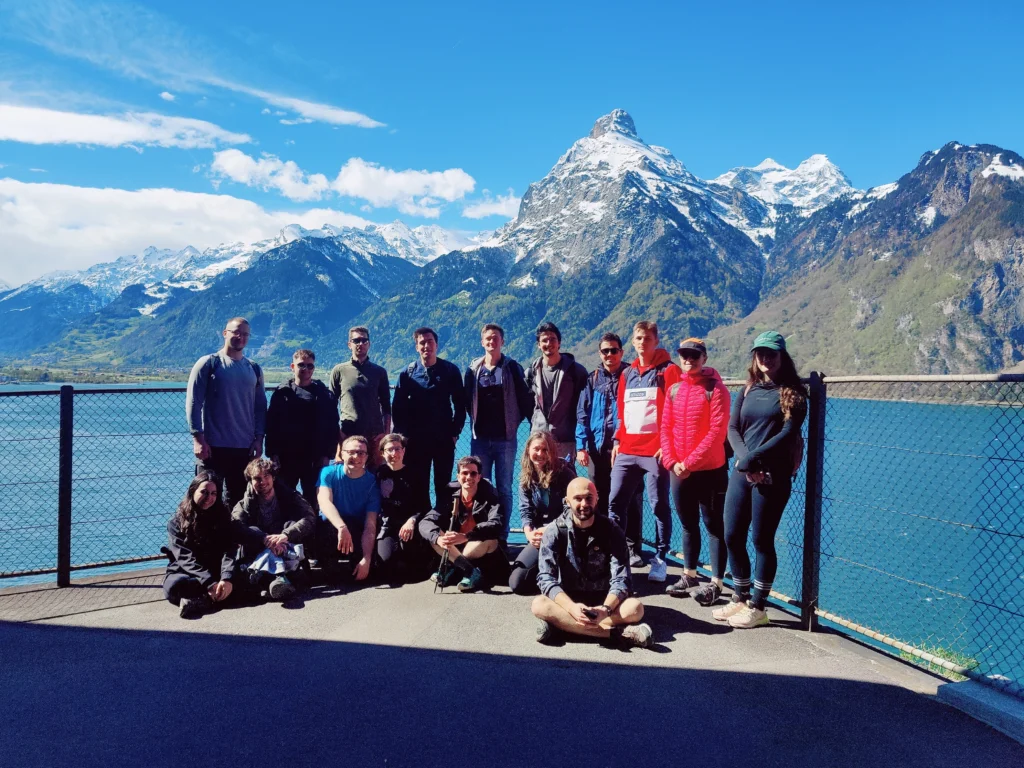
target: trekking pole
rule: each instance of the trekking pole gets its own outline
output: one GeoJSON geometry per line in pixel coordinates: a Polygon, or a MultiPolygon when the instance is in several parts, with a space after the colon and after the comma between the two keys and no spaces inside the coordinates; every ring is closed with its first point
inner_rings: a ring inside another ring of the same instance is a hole
{"type": "MultiPolygon", "coordinates": [[[[447,579],[448,571],[450,567],[450,556],[448,547],[445,548],[442,554],[434,587],[434,593],[436,593],[439,586],[443,594],[444,583],[447,579]]],[[[459,498],[457,494],[453,501],[453,507],[447,533],[454,532],[456,522],[459,502],[459,498]]]]}

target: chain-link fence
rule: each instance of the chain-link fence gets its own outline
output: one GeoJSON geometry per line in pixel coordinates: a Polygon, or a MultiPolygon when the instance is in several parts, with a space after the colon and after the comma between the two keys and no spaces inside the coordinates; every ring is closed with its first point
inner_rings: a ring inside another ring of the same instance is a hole
{"type": "Polygon", "coordinates": [[[0,575],[52,572],[56,568],[58,517],[59,401],[56,393],[32,394],[18,393],[0,397],[0,516],[0,575]]]}
{"type": "Polygon", "coordinates": [[[881,380],[877,377],[827,379],[827,404],[823,468],[819,614],[891,644],[905,656],[942,671],[979,677],[1015,689],[1024,678],[1024,390],[1021,380],[997,381],[966,377],[881,380]]]}
{"type": "MultiPolygon", "coordinates": [[[[793,492],[776,537],[779,565],[774,597],[799,606],[806,624],[818,617],[895,649],[905,657],[944,672],[980,678],[1020,695],[1024,661],[1024,377],[1001,377],[854,377],[826,379],[827,390],[812,388],[811,408],[824,418],[824,435],[817,445],[806,421],[807,457],[793,483],[793,492]],[[816,524],[805,532],[805,519],[816,524]]],[[[0,578],[65,571],[154,559],[165,541],[165,526],[192,477],[191,442],[184,422],[184,387],[66,391],[64,409],[60,393],[0,393],[0,578]]],[[[644,540],[654,543],[654,515],[645,498],[643,521],[644,540]]],[[[468,425],[456,444],[457,457],[471,453],[468,425]]],[[[681,524],[674,517],[671,550],[681,550],[681,524]]],[[[520,455],[530,430],[524,423],[519,430],[520,455]]],[[[521,528],[517,509],[512,509],[512,529],[521,528]]],[[[513,483],[517,489],[520,472],[517,457],[513,483]]],[[[728,382],[734,397],[742,383],[728,382]]],[[[705,535],[702,561],[708,560],[705,535]]]]}

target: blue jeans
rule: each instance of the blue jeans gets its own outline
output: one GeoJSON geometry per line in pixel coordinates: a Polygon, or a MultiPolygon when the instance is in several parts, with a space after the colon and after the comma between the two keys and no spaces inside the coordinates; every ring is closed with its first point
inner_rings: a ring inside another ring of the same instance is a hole
{"type": "Polygon", "coordinates": [[[484,479],[491,480],[493,467],[493,481],[502,506],[503,532],[501,539],[503,543],[507,541],[510,527],[510,520],[513,509],[512,492],[513,471],[517,448],[517,440],[496,440],[471,438],[471,453],[482,460],[482,475],[484,479]]]}

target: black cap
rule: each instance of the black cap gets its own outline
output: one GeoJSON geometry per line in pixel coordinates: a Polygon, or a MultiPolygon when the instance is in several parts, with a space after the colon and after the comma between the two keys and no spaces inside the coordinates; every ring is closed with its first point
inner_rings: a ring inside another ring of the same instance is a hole
{"type": "Polygon", "coordinates": [[[704,344],[695,340],[686,340],[679,343],[677,350],[677,353],[681,353],[686,350],[690,350],[698,352],[705,355],[707,354],[707,350],[704,344]]]}

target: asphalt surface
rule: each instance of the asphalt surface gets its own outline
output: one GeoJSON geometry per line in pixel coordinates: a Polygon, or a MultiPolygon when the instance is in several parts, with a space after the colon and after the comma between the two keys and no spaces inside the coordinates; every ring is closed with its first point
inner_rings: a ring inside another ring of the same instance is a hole
{"type": "Polygon", "coordinates": [[[188,622],[161,598],[158,576],[135,576],[57,590],[28,589],[0,594],[0,766],[225,765],[463,766],[674,765],[957,766],[1024,765],[1024,746],[934,699],[940,680],[836,635],[801,633],[794,617],[773,610],[771,627],[739,632],[712,621],[708,609],[658,593],[645,598],[647,620],[655,629],[656,648],[620,650],[580,641],[549,648],[535,643],[528,599],[497,590],[491,594],[433,594],[429,582],[392,589],[312,588],[301,601],[231,609],[188,622]]]}

